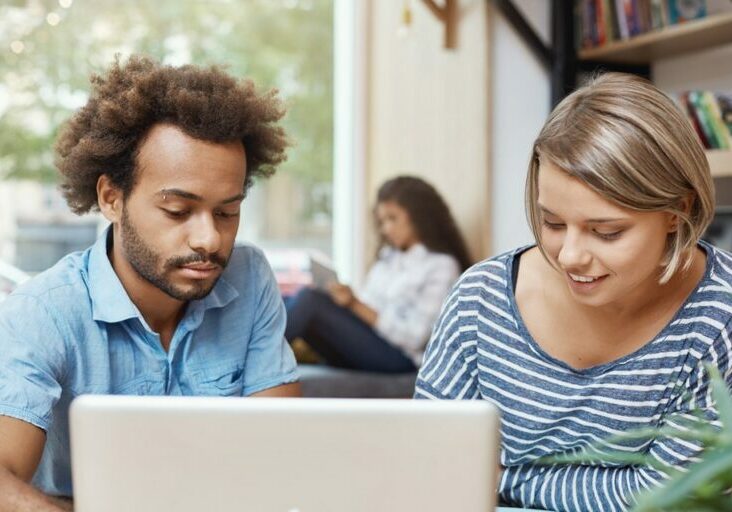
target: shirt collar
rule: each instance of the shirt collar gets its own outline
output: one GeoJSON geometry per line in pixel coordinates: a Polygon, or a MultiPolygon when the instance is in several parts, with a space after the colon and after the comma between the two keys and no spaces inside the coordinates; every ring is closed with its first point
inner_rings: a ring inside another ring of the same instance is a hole
{"type": "Polygon", "coordinates": [[[379,257],[383,259],[392,258],[404,259],[419,258],[429,253],[428,249],[421,243],[417,243],[412,245],[408,250],[402,251],[386,244],[379,252],[379,257]]]}
{"type": "MultiPolygon", "coordinates": [[[[107,253],[108,242],[112,235],[112,230],[110,225],[90,249],[88,268],[89,280],[88,284],[94,320],[110,323],[122,322],[132,318],[138,318],[144,321],[138,309],[128,295],[112,266],[107,253]]],[[[209,294],[202,299],[190,302],[186,312],[186,316],[192,315],[198,317],[196,323],[200,323],[200,318],[205,310],[225,307],[239,296],[239,292],[225,278],[225,271],[209,294]]]]}
{"type": "Polygon", "coordinates": [[[415,243],[408,249],[404,252],[405,256],[414,257],[419,257],[424,255],[428,253],[427,248],[421,243],[415,243]]]}

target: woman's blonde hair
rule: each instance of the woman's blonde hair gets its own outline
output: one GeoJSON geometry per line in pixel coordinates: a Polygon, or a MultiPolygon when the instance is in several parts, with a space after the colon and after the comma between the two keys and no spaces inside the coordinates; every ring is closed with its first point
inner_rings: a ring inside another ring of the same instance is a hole
{"type": "Polygon", "coordinates": [[[633,210],[646,212],[663,211],[670,212],[678,217],[677,230],[669,234],[660,283],[666,283],[679,269],[686,270],[690,266],[695,246],[714,215],[714,186],[702,146],[690,124],[671,99],[643,78],[619,73],[608,73],[597,77],[565,98],[553,111],[534,143],[528,172],[525,196],[528,220],[540,250],[546,256],[540,237],[541,220],[537,204],[540,159],[551,163],[584,183],[611,202],[633,210]]]}

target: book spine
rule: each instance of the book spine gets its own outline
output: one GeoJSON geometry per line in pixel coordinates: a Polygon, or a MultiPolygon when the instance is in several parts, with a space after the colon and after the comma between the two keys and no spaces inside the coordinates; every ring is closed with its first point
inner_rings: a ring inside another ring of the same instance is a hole
{"type": "Polygon", "coordinates": [[[711,146],[704,132],[697,114],[693,105],[689,98],[690,92],[685,92],[680,95],[679,99],[684,113],[690,121],[700,141],[705,149],[711,149],[711,146]]]}
{"type": "Polygon", "coordinates": [[[620,38],[617,26],[617,21],[615,14],[614,4],[613,0],[603,0],[603,9],[605,24],[606,42],[614,41],[620,38]]]}
{"type": "Polygon", "coordinates": [[[607,38],[605,30],[605,15],[604,11],[603,0],[595,0],[595,18],[596,30],[597,36],[596,45],[600,46],[605,44],[607,38]]]}
{"type": "Polygon", "coordinates": [[[597,46],[598,37],[597,33],[596,14],[596,0],[585,0],[585,19],[588,32],[587,37],[587,47],[592,47],[597,46]]]}
{"type": "Polygon", "coordinates": [[[668,5],[666,0],[658,0],[660,7],[662,23],[662,26],[665,27],[669,26],[671,23],[669,17],[668,5]]]}
{"type": "Polygon", "coordinates": [[[640,31],[638,15],[638,0],[625,0],[625,15],[628,22],[629,33],[631,37],[638,35],[640,31]]]}
{"type": "Polygon", "coordinates": [[[716,137],[714,129],[712,127],[711,120],[708,113],[704,107],[701,98],[701,93],[697,91],[690,91],[689,95],[689,99],[694,108],[696,114],[705,137],[708,142],[711,149],[717,149],[720,147],[719,142],[716,137]]]}
{"type": "Polygon", "coordinates": [[[663,16],[662,11],[663,0],[651,0],[651,19],[652,29],[657,30],[663,28],[665,25],[663,20],[663,16]]]}
{"type": "Polygon", "coordinates": [[[625,14],[625,0],[615,0],[615,10],[616,18],[618,23],[619,31],[621,39],[628,39],[630,36],[627,18],[625,14]]]}
{"type": "Polygon", "coordinates": [[[706,110],[709,114],[710,121],[719,145],[718,146],[719,149],[730,149],[732,146],[732,141],[726,125],[723,120],[721,111],[715,96],[710,91],[706,91],[701,94],[701,100],[706,110]]]}
{"type": "Polygon", "coordinates": [[[716,96],[717,102],[721,110],[722,118],[724,122],[727,127],[729,133],[732,135],[732,94],[718,93],[716,96]]]}
{"type": "Polygon", "coordinates": [[[574,39],[575,51],[578,52],[584,48],[584,29],[583,8],[583,4],[581,0],[574,0],[573,4],[574,26],[574,39]]]}

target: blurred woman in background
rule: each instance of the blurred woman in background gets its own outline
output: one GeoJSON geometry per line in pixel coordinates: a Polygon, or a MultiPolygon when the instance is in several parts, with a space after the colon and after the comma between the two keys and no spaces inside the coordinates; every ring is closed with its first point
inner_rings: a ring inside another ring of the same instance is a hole
{"type": "Polygon", "coordinates": [[[461,272],[470,265],[470,258],[464,241],[444,200],[431,185],[416,177],[400,176],[385,182],[378,191],[375,215],[381,239],[377,260],[369,271],[363,288],[357,294],[346,284],[334,283],[326,290],[304,288],[289,303],[286,337],[290,342],[300,337],[329,364],[337,367],[387,373],[412,372],[419,366],[434,322],[449,291],[461,272]]]}

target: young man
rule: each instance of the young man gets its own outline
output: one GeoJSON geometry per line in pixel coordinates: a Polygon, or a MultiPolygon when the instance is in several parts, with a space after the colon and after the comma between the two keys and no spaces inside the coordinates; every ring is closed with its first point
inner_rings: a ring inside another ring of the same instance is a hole
{"type": "Polygon", "coordinates": [[[268,176],[285,157],[286,138],[277,123],[285,112],[273,94],[257,95],[250,81],[238,82],[216,68],[164,67],[146,58],[132,57],[125,64],[115,63],[105,76],[94,77],[91,97],[60,134],[57,150],[63,190],[71,209],[80,214],[96,208],[112,223],[96,244],[84,252],[73,254],[20,288],[0,306],[0,511],[70,509],[70,503],[53,497],[72,497],[67,410],[73,397],[86,393],[160,395],[298,396],[295,359],[283,337],[286,316],[272,273],[260,251],[251,247],[234,248],[241,203],[254,176],[268,176]]]}

